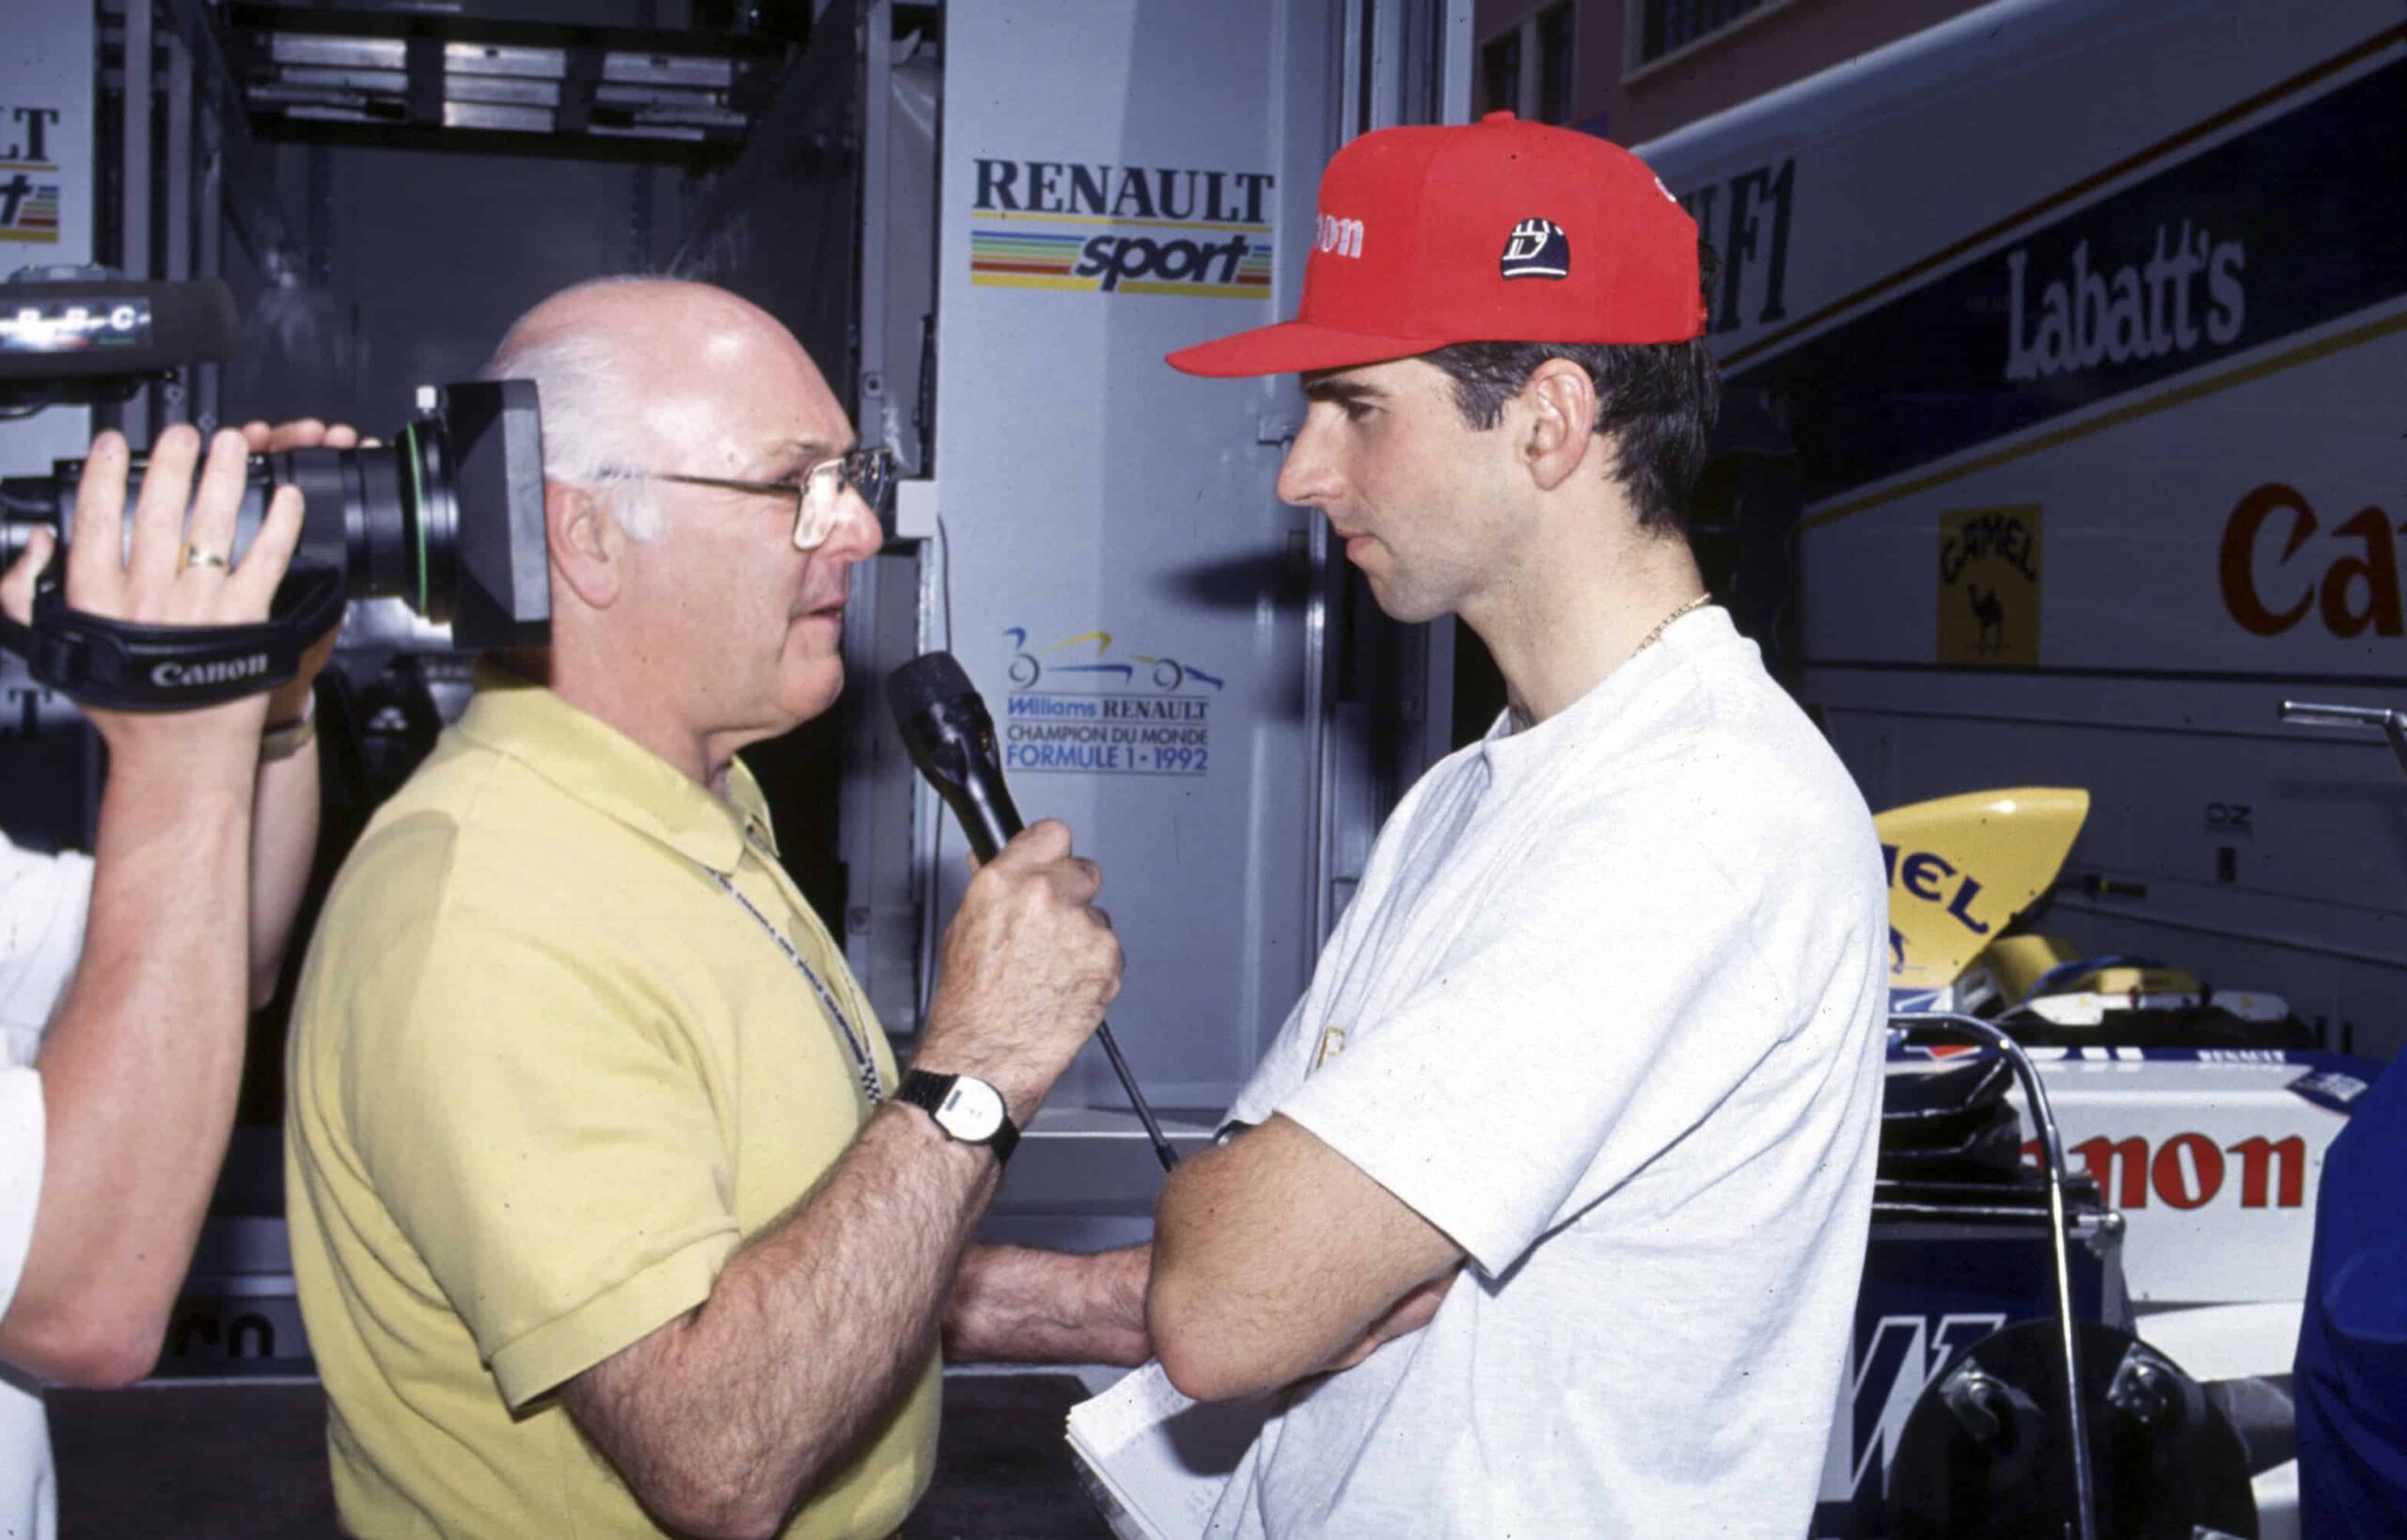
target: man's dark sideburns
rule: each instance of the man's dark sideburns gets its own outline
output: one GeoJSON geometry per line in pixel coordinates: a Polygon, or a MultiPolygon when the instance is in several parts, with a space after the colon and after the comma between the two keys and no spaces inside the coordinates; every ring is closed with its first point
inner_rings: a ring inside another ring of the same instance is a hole
{"type": "MultiPolygon", "coordinates": [[[[1599,399],[1595,430],[1613,438],[1617,449],[1613,472],[1630,496],[1642,529],[1665,535],[1685,531],[1687,504],[1704,465],[1719,406],[1719,371],[1702,337],[1686,342],[1641,345],[1494,341],[1454,344],[1422,355],[1450,377],[1457,408],[1470,426],[1482,432],[1498,426],[1505,402],[1518,394],[1537,367],[1552,358],[1568,359],[1588,372],[1599,399]]],[[[1699,241],[1700,291],[1710,297],[1720,264],[1710,245],[1699,241]]]]}

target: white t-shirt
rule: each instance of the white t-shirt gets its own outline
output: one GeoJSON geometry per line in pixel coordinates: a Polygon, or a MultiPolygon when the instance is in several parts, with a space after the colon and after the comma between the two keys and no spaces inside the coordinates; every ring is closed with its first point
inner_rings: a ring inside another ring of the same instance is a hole
{"type": "Polygon", "coordinates": [[[1397,809],[1301,1002],[1230,1114],[1251,1124],[1279,1111],[1303,1125],[1455,1239],[1472,1259],[1427,1328],[1292,1393],[1235,1470],[1209,1532],[1227,1536],[1739,1537],[1794,1540],[1809,1528],[1864,1252],[1877,1142],[1886,935],[1884,874],[1868,810],[1837,758],[1718,608],[1687,616],[1568,710],[1518,734],[1498,729],[1432,769],[1397,809]]]}
{"type": "MultiPolygon", "coordinates": [[[[78,854],[47,856],[21,850],[0,836],[0,1316],[6,1316],[27,1259],[42,1179],[45,1133],[44,1107],[39,1075],[31,1068],[44,1030],[80,956],[90,893],[92,863],[78,854]]],[[[51,1540],[55,1529],[55,1495],[50,1444],[37,1381],[0,1364],[0,1536],[51,1540]]]]}

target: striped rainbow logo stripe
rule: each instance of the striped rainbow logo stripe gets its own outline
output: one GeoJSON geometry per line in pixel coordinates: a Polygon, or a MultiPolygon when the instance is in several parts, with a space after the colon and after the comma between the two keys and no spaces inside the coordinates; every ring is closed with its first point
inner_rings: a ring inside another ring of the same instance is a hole
{"type": "Polygon", "coordinates": [[[992,277],[1005,275],[1070,278],[1087,238],[1082,235],[974,229],[971,236],[971,268],[974,283],[988,282],[992,277]]]}
{"type": "Polygon", "coordinates": [[[1198,297],[1269,300],[1272,291],[1273,254],[1268,227],[1101,218],[1078,221],[1100,228],[1072,232],[1008,228],[979,228],[971,231],[970,281],[974,286],[1198,297]]]}
{"type": "Polygon", "coordinates": [[[34,185],[19,206],[13,223],[0,227],[0,241],[50,244],[57,242],[60,218],[59,184],[55,183],[34,185]]]}

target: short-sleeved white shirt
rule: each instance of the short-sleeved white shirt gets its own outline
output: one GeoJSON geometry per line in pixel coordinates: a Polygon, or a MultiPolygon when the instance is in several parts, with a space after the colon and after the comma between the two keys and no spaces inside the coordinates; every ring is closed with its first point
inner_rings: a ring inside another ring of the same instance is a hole
{"type": "MultiPolygon", "coordinates": [[[[53,1012],[79,959],[90,893],[92,862],[79,855],[44,856],[24,851],[0,836],[0,1317],[7,1313],[27,1258],[42,1180],[45,1129],[40,1079],[31,1066],[53,1012]]],[[[55,1525],[53,1469],[44,1411],[36,1381],[0,1364],[0,1534],[51,1539],[55,1525]]]]}
{"type": "Polygon", "coordinates": [[[1279,1111],[1302,1124],[1457,1241],[1471,1258],[1430,1326],[1292,1393],[1236,1469],[1210,1530],[1225,1536],[1799,1536],[1809,1527],[1868,1230],[1885,992],[1885,893],[1877,841],[1863,798],[1831,749],[1718,608],[1682,620],[1568,710],[1518,734],[1498,729],[1431,770],[1392,818],[1307,993],[1231,1113],[1252,1124],[1279,1111]]]}

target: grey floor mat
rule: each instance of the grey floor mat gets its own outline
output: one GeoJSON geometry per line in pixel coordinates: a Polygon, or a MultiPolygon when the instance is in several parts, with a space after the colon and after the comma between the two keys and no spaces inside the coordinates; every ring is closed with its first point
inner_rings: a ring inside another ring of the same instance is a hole
{"type": "MultiPolygon", "coordinates": [[[[54,1391],[49,1398],[59,1487],[62,1540],[322,1540],[337,1532],[325,1465],[323,1397],[316,1384],[149,1385],[115,1392],[54,1391]]],[[[950,1376],[936,1477],[903,1532],[910,1540],[1083,1540],[1109,1535],[1078,1485],[1060,1432],[1068,1408],[1086,1393],[1068,1375],[950,1376]]]]}

